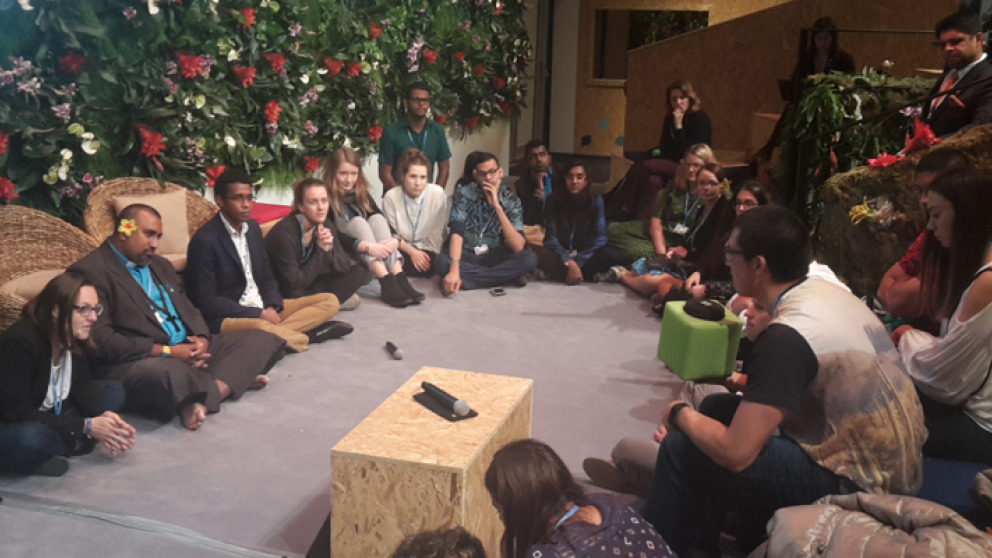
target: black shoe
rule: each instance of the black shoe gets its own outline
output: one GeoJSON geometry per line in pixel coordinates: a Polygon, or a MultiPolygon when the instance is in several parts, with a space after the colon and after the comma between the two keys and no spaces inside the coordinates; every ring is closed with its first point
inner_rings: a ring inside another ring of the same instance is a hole
{"type": "Polygon", "coordinates": [[[379,279],[381,290],[381,296],[382,300],[391,306],[398,308],[403,308],[413,303],[413,301],[400,285],[395,275],[388,274],[379,279]]]}
{"type": "Polygon", "coordinates": [[[526,275],[522,275],[517,278],[510,283],[518,287],[526,287],[528,282],[526,275]]]}
{"type": "Polygon", "coordinates": [[[60,455],[52,457],[43,463],[39,468],[35,470],[35,474],[48,477],[59,477],[65,474],[69,467],[69,459],[60,455]]]}
{"type": "Polygon", "coordinates": [[[328,340],[340,338],[351,333],[354,329],[352,325],[346,322],[334,320],[329,320],[306,333],[311,344],[316,343],[320,343],[328,340]]]}
{"type": "Polygon", "coordinates": [[[425,300],[426,296],[411,285],[405,272],[401,272],[395,275],[396,278],[396,282],[409,297],[413,304],[418,304],[425,300]]]}

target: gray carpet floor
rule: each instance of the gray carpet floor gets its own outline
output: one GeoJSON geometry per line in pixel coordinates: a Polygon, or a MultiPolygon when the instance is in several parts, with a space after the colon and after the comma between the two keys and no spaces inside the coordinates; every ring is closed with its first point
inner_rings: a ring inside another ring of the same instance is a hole
{"type": "Polygon", "coordinates": [[[270,387],[225,404],[197,433],[184,430],[176,419],[166,425],[127,414],[138,430],[137,446],[121,460],[99,452],[72,460],[70,471],[62,478],[0,477],[0,555],[7,557],[64,556],[102,557],[251,556],[303,556],[330,510],[330,448],[423,365],[534,379],[533,435],[555,448],[578,478],[584,479],[580,463],[587,456],[608,457],[613,444],[623,435],[651,436],[665,403],[678,393],[682,383],[655,358],[660,322],[650,315],[649,304],[614,284],[562,285],[536,281],[524,288],[509,287],[506,297],[493,297],[486,291],[464,292],[450,298],[441,297],[435,282],[417,278],[415,285],[429,295],[423,305],[396,310],[381,303],[372,285],[362,291],[365,300],[357,310],[339,315],[356,327],[349,337],[315,346],[305,353],[286,356],[270,373],[270,387]],[[404,350],[404,360],[392,360],[382,346],[388,339],[404,350]]]}

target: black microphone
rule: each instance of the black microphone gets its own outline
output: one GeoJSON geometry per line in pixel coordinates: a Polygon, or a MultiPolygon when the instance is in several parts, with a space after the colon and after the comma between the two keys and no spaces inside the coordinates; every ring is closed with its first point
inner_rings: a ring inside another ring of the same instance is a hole
{"type": "Polygon", "coordinates": [[[387,350],[395,360],[400,360],[404,357],[403,351],[390,341],[387,341],[385,345],[387,350]]]}
{"type": "Polygon", "coordinates": [[[459,417],[467,416],[471,411],[469,404],[465,401],[456,398],[433,384],[429,382],[424,381],[420,384],[424,391],[430,395],[439,402],[443,404],[445,408],[449,410],[459,417]]]}

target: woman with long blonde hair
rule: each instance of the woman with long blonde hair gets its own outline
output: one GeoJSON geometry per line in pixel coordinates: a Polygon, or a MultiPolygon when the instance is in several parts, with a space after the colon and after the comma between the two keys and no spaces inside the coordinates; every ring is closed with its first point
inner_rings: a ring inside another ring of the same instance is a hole
{"type": "Polygon", "coordinates": [[[394,234],[386,220],[368,192],[368,182],[362,170],[362,161],[354,150],[342,146],[326,159],[324,169],[324,179],[328,190],[333,219],[337,228],[356,238],[351,251],[357,254],[380,283],[383,301],[392,306],[400,308],[423,301],[425,296],[411,286],[403,270],[403,258],[399,248],[399,240],[394,234]]]}

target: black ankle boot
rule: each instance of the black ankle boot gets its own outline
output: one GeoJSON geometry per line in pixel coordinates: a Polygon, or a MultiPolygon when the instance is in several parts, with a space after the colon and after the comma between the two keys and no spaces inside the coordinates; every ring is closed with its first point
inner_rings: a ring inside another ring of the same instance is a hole
{"type": "Polygon", "coordinates": [[[381,296],[382,300],[391,306],[398,308],[403,308],[413,303],[410,297],[400,285],[395,276],[388,274],[379,279],[381,290],[381,296]]]}
{"type": "Polygon", "coordinates": [[[411,285],[405,272],[401,272],[395,275],[396,281],[397,283],[408,296],[411,300],[413,304],[418,304],[424,300],[425,300],[426,296],[411,285]]]}

